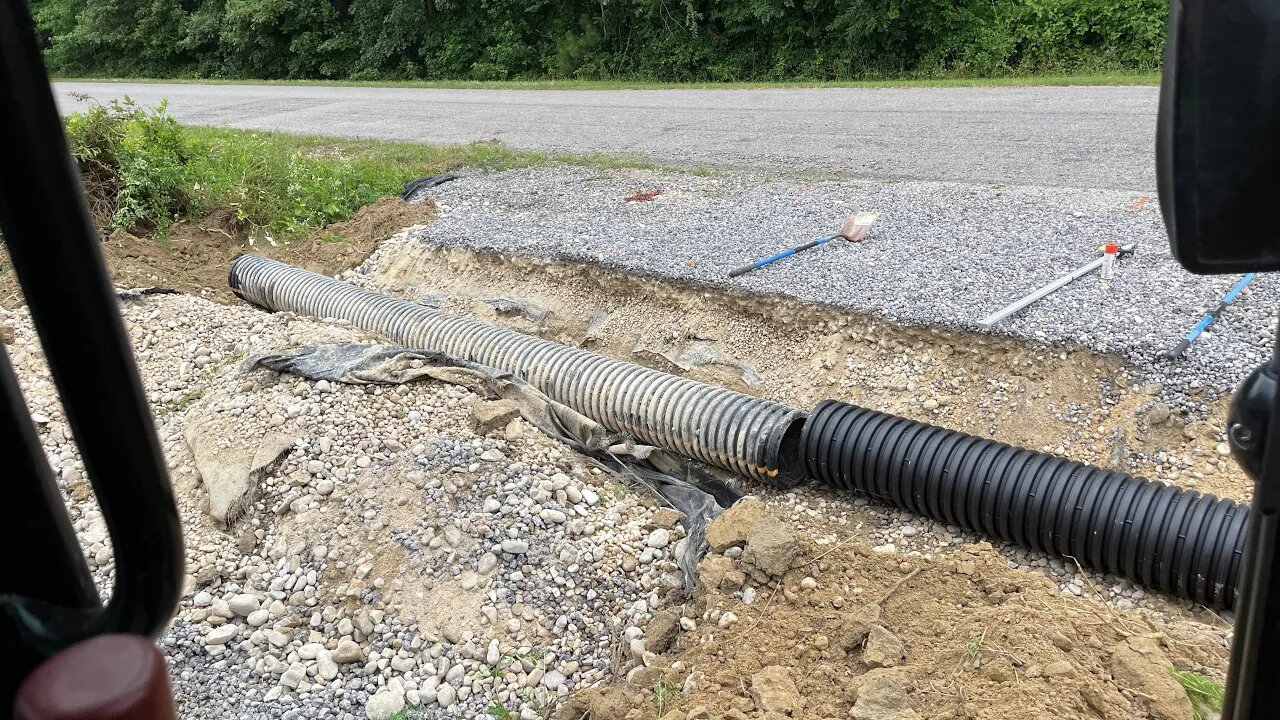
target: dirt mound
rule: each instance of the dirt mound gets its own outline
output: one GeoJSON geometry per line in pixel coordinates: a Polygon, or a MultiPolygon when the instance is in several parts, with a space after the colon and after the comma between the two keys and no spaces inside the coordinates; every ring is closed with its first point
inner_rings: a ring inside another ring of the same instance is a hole
{"type": "Polygon", "coordinates": [[[322,230],[312,234],[312,239],[329,240],[333,238],[374,237],[385,238],[408,226],[428,223],[436,217],[434,201],[427,199],[424,204],[410,204],[396,196],[387,196],[361,208],[350,220],[330,225],[322,230]]]}
{"type": "MultiPolygon", "coordinates": [[[[252,239],[231,208],[219,208],[197,221],[175,223],[167,239],[141,238],[119,229],[103,240],[101,247],[113,282],[123,287],[162,286],[196,294],[221,302],[233,302],[234,296],[227,288],[226,275],[230,262],[243,252],[255,252],[325,274],[331,275],[359,264],[386,238],[405,227],[432,222],[436,216],[435,203],[410,204],[394,196],[387,196],[359,210],[351,219],[311,232],[307,238],[288,243],[274,244],[260,237],[252,239]]],[[[23,302],[6,256],[0,257],[0,306],[13,307],[23,302]]]]}
{"type": "Polygon", "coordinates": [[[913,720],[1071,718],[1191,718],[1191,705],[1169,670],[1175,667],[1222,680],[1227,656],[1225,624],[1209,626],[1175,614],[1115,611],[1091,598],[1064,595],[1048,579],[1009,569],[1002,557],[984,542],[935,560],[875,552],[853,541],[821,546],[795,535],[797,554],[782,577],[765,574],[750,558],[753,529],[737,528],[747,544],[709,555],[701,564],[699,591],[683,610],[678,640],[669,655],[641,657],[628,685],[583,693],[566,703],[560,717],[594,717],[595,696],[609,692],[629,699],[625,718],[658,716],[671,720],[712,718],[881,719],[913,720]]]}

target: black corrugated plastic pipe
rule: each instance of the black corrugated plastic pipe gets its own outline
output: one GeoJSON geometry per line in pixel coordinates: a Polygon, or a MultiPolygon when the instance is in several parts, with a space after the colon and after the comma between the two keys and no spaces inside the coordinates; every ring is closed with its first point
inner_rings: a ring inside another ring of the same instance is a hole
{"type": "Polygon", "coordinates": [[[1234,604],[1249,508],[1233,501],[1108,470],[828,399],[813,409],[800,439],[808,476],[831,487],[862,493],[874,500],[977,533],[1055,555],[1072,557],[1093,570],[1118,574],[1143,585],[1211,607],[1228,608],[1234,604]]]}

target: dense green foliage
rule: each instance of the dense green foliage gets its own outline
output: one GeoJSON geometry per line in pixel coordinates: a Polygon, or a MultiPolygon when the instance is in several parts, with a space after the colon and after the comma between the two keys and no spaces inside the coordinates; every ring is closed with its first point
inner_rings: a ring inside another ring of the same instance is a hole
{"type": "Polygon", "coordinates": [[[625,78],[728,81],[806,79],[849,79],[898,75],[990,75],[1111,70],[1149,70],[1159,65],[1167,15],[1168,0],[601,0],[597,2],[534,0],[31,0],[50,70],[61,75],[176,76],[247,78],[408,79],[625,78]]]}
{"type": "Polygon", "coordinates": [[[86,112],[76,113],[67,118],[66,129],[73,156],[79,164],[85,189],[95,217],[117,228],[143,228],[165,232],[173,218],[185,215],[193,207],[187,191],[193,174],[190,164],[192,147],[177,124],[165,112],[164,105],[148,113],[131,104],[114,102],[109,106],[95,105],[86,112]]]}
{"type": "Polygon", "coordinates": [[[88,197],[97,218],[112,227],[164,235],[174,220],[201,215],[216,207],[231,207],[244,224],[287,237],[349,217],[360,207],[380,197],[399,192],[411,171],[365,158],[316,155],[274,147],[270,139],[257,133],[208,131],[180,126],[161,107],[147,112],[132,103],[112,102],[108,107],[96,104],[67,118],[66,129],[72,152],[79,164],[88,197]]]}
{"type": "Polygon", "coordinates": [[[1173,668],[1169,672],[1182,686],[1191,702],[1193,713],[1193,720],[1206,720],[1220,717],[1225,698],[1225,690],[1223,685],[1198,674],[1173,668]]]}
{"type": "Polygon", "coordinates": [[[400,193],[410,180],[467,166],[497,170],[555,162],[568,162],[599,167],[644,167],[644,162],[616,155],[551,156],[537,152],[512,150],[495,143],[448,146],[353,140],[178,125],[163,106],[148,111],[127,100],[103,105],[88,99],[86,108],[67,117],[66,129],[73,156],[78,162],[91,212],[100,225],[163,236],[175,220],[200,217],[217,208],[231,208],[246,227],[286,239],[351,217],[359,208],[381,197],[400,193]]]}

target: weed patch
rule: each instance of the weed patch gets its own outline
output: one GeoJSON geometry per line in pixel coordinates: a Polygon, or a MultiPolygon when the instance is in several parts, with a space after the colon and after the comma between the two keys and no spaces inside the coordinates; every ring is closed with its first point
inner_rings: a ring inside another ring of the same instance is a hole
{"type": "Polygon", "coordinates": [[[1196,673],[1171,668],[1170,673],[1184,689],[1192,704],[1194,720],[1206,720],[1217,717],[1222,709],[1225,697],[1224,686],[1196,673]]]}

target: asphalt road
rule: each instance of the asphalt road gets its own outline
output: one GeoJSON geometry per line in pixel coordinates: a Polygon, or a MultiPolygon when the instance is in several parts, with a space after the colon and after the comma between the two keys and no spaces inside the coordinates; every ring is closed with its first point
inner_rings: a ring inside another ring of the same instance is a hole
{"type": "Polygon", "coordinates": [[[315,86],[88,83],[57,83],[62,110],[74,108],[73,91],[102,100],[127,95],[146,105],[168,98],[171,113],[183,122],[302,133],[439,143],[461,143],[496,138],[512,147],[549,150],[632,152],[670,165],[756,168],[803,175],[835,173],[855,178],[936,180],[1149,191],[1155,190],[1153,146],[1158,89],[1151,87],[897,88],[702,90],[467,90],[315,86]]]}

